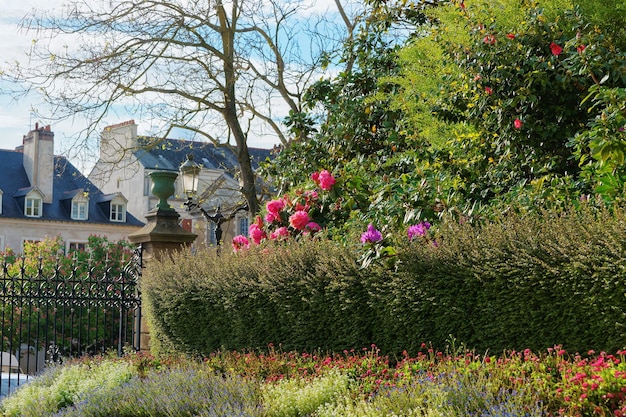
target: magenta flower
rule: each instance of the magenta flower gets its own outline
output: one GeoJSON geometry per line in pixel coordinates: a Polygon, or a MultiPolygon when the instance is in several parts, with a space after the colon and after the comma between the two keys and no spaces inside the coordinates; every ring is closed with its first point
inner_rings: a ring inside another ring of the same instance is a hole
{"type": "Polygon", "coordinates": [[[550,48],[553,55],[557,56],[561,54],[563,50],[563,48],[557,44],[551,41],[550,48]]]}
{"type": "Polygon", "coordinates": [[[514,121],[514,127],[517,129],[521,129],[523,125],[523,122],[518,118],[517,117],[514,121]]]}
{"type": "Polygon", "coordinates": [[[315,222],[310,221],[305,227],[305,230],[312,233],[315,233],[321,230],[321,226],[315,222]]]}
{"type": "Polygon", "coordinates": [[[428,229],[430,229],[431,225],[428,221],[423,221],[418,224],[410,226],[407,231],[408,236],[409,240],[413,240],[416,237],[426,236],[428,229]]]}
{"type": "Polygon", "coordinates": [[[232,242],[232,246],[235,252],[237,252],[242,249],[247,249],[249,246],[249,241],[246,237],[242,235],[238,235],[233,238],[232,242]]]}
{"type": "Polygon", "coordinates": [[[278,239],[282,237],[289,237],[289,232],[287,228],[287,227],[282,226],[284,227],[280,227],[270,234],[270,239],[275,240],[273,239],[278,239]]]}
{"type": "Polygon", "coordinates": [[[266,210],[270,213],[277,217],[279,212],[284,209],[285,205],[285,203],[283,199],[278,199],[276,200],[272,200],[266,203],[266,210]]]}
{"type": "Polygon", "coordinates": [[[289,222],[291,226],[298,230],[303,230],[310,221],[309,216],[307,212],[303,210],[299,210],[289,217],[289,222]]]}
{"type": "Polygon", "coordinates": [[[266,238],[267,236],[265,231],[256,223],[249,225],[249,235],[254,243],[256,244],[260,244],[262,240],[266,238]]]}
{"type": "Polygon", "coordinates": [[[326,170],[321,170],[323,171],[312,173],[311,178],[322,190],[329,191],[335,183],[336,181],[330,172],[326,170]]]}
{"type": "Polygon", "coordinates": [[[382,240],[382,236],[381,232],[376,229],[373,225],[374,224],[369,224],[367,228],[367,231],[362,234],[361,237],[361,242],[364,243],[374,243],[378,242],[382,240]]]}
{"type": "Polygon", "coordinates": [[[322,170],[319,175],[319,185],[322,190],[329,191],[336,182],[335,178],[334,178],[330,172],[326,170],[322,170]]]}
{"type": "Polygon", "coordinates": [[[278,220],[280,220],[280,216],[277,214],[273,214],[275,213],[268,212],[265,216],[264,220],[265,218],[266,223],[271,224],[278,220]]]}

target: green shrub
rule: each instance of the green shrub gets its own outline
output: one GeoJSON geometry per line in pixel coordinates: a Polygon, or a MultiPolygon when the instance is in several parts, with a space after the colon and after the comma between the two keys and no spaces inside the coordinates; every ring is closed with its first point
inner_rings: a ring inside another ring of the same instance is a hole
{"type": "Polygon", "coordinates": [[[167,260],[149,265],[142,286],[145,307],[149,318],[151,331],[159,341],[160,349],[177,349],[184,352],[208,354],[219,349],[263,348],[272,343],[286,350],[310,350],[318,349],[338,351],[371,344],[374,314],[370,305],[367,284],[371,271],[360,270],[356,262],[357,254],[353,249],[342,247],[328,241],[300,242],[287,246],[253,248],[243,253],[235,254],[225,253],[218,257],[180,253],[167,260]]]}
{"type": "MultiPolygon", "coordinates": [[[[584,352],[589,349],[615,351],[624,347],[626,319],[626,217],[622,208],[612,212],[581,209],[562,213],[549,212],[524,216],[512,214],[500,216],[496,221],[481,226],[448,223],[440,227],[440,246],[411,245],[402,253],[398,273],[394,275],[379,303],[387,307],[388,326],[393,327],[406,348],[415,351],[416,343],[428,341],[441,348],[450,335],[479,350],[501,351],[507,349],[524,349],[543,350],[556,344],[567,346],[569,350],[584,352]]],[[[383,350],[390,348],[380,345],[383,350]]]]}
{"type": "Polygon", "coordinates": [[[274,384],[266,384],[262,386],[263,402],[268,417],[302,417],[310,415],[323,405],[333,403],[347,394],[349,386],[348,376],[337,371],[309,380],[294,378],[280,381],[274,384]]]}
{"type": "Polygon", "coordinates": [[[135,377],[127,383],[110,390],[95,389],[79,403],[60,412],[57,417],[107,417],[111,416],[122,417],[156,417],[160,416],[177,417],[189,416],[206,417],[218,417],[235,415],[245,417],[261,415],[257,402],[256,386],[238,377],[217,375],[190,364],[184,368],[170,369],[158,372],[149,372],[145,378],[135,377]]]}
{"type": "Polygon", "coordinates": [[[265,349],[271,343],[286,350],[311,351],[318,349],[334,352],[376,344],[384,354],[398,354],[405,350],[412,354],[419,352],[423,341],[443,350],[451,335],[474,349],[497,351],[529,348],[542,351],[559,343],[574,351],[615,351],[624,347],[626,338],[626,220],[624,209],[594,210],[583,205],[577,210],[519,214],[512,210],[480,225],[445,221],[436,227],[436,245],[420,239],[398,245],[396,257],[376,260],[365,270],[358,265],[359,251],[327,241],[301,241],[282,246],[260,246],[235,254],[225,253],[219,257],[181,253],[168,260],[153,263],[144,277],[143,291],[153,334],[163,347],[207,355],[219,349],[265,349]]]}
{"type": "Polygon", "coordinates": [[[4,416],[36,417],[51,414],[64,407],[70,406],[79,402],[89,393],[97,388],[104,392],[120,385],[129,380],[136,372],[128,362],[110,360],[106,361],[83,362],[72,365],[49,368],[46,372],[19,388],[15,393],[2,401],[1,408],[4,416]]]}

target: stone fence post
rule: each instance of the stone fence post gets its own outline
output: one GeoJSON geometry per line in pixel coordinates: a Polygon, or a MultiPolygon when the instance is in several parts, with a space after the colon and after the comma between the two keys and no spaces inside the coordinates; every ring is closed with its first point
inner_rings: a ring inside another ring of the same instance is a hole
{"type": "MultiPolygon", "coordinates": [[[[153,182],[152,193],[160,199],[156,206],[147,213],[146,218],[147,222],[144,227],[133,233],[128,235],[128,240],[134,244],[143,244],[143,264],[149,263],[153,259],[159,260],[174,252],[179,251],[189,245],[196,239],[197,235],[184,230],[179,224],[180,215],[167,202],[167,198],[173,195],[175,191],[174,182],[178,176],[177,172],[165,171],[156,171],[149,174],[153,182]]],[[[150,349],[150,338],[148,326],[142,314],[140,322],[140,345],[142,352],[150,349]]],[[[142,280],[151,278],[143,275],[142,280]]]]}

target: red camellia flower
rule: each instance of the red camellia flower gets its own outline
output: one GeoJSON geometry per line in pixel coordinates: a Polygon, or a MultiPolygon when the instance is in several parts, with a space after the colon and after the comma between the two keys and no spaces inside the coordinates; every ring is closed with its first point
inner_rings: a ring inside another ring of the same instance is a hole
{"type": "Polygon", "coordinates": [[[249,235],[252,239],[255,244],[260,244],[261,241],[267,237],[266,233],[263,229],[263,223],[261,217],[257,216],[255,222],[249,226],[249,235]]]}
{"type": "Polygon", "coordinates": [[[496,37],[490,33],[483,38],[483,42],[489,45],[492,45],[496,43],[496,37]]]}
{"type": "Polygon", "coordinates": [[[310,221],[309,214],[305,211],[297,211],[289,217],[289,222],[291,226],[298,230],[304,230],[307,225],[310,221]]]}
{"type": "Polygon", "coordinates": [[[239,250],[246,249],[249,247],[249,243],[248,239],[244,236],[242,235],[238,235],[233,238],[232,242],[232,246],[235,252],[238,252],[239,250]]]}
{"type": "Polygon", "coordinates": [[[311,176],[312,179],[322,190],[329,191],[335,183],[336,181],[330,172],[326,170],[321,170],[323,171],[313,173],[311,176]]]}
{"type": "Polygon", "coordinates": [[[523,122],[518,118],[517,117],[514,121],[514,127],[517,129],[521,129],[523,125],[523,122]]]}
{"type": "Polygon", "coordinates": [[[550,48],[553,55],[557,56],[561,54],[563,50],[563,48],[557,44],[551,41],[550,48]]]}

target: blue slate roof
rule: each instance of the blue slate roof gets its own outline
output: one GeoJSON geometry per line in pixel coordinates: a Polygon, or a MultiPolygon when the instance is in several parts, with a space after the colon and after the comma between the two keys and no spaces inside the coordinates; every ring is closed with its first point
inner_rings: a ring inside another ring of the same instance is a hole
{"type": "MultiPolygon", "coordinates": [[[[56,155],[54,161],[55,165],[53,185],[53,196],[52,203],[43,203],[43,215],[37,220],[65,221],[85,223],[108,223],[118,225],[140,226],[144,224],[130,213],[126,213],[126,223],[110,222],[109,213],[99,202],[107,197],[77,169],[65,158],[56,155]],[[88,220],[71,220],[71,205],[67,202],[79,192],[87,192],[89,196],[89,205],[88,220]]],[[[0,174],[0,189],[3,193],[2,200],[2,211],[0,218],[15,218],[32,219],[24,215],[23,197],[34,188],[30,183],[27,174],[23,167],[23,153],[19,151],[5,150],[0,150],[0,166],[2,170],[0,174]]]]}
{"type": "MultiPolygon", "coordinates": [[[[140,149],[134,152],[135,156],[146,169],[178,171],[181,164],[185,161],[188,154],[193,154],[195,162],[209,169],[223,170],[232,174],[239,166],[235,152],[231,148],[224,146],[216,146],[211,143],[203,143],[184,140],[168,139],[161,140],[147,137],[138,137],[140,149]]],[[[272,149],[249,148],[253,169],[257,169],[260,162],[272,157],[272,149]]]]}

